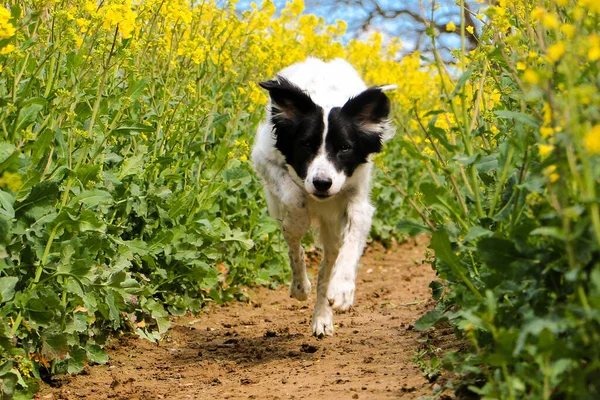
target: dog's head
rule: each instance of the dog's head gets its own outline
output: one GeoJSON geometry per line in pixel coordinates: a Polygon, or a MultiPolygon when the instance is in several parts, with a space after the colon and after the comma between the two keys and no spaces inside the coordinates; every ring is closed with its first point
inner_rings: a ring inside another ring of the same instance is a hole
{"type": "Polygon", "coordinates": [[[341,107],[336,107],[326,110],[314,103],[309,95],[285,78],[277,77],[277,79],[259,83],[261,87],[268,90],[271,98],[270,119],[273,126],[276,142],[275,146],[281,153],[286,161],[303,181],[305,190],[315,198],[326,199],[340,192],[347,180],[361,164],[367,163],[370,155],[381,151],[383,141],[391,136],[393,129],[389,120],[390,102],[384,92],[388,87],[372,87],[351,98],[341,107]]]}

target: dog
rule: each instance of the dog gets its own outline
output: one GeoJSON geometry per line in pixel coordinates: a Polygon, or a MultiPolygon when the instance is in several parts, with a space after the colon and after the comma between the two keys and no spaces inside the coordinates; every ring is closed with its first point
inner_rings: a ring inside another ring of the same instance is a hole
{"type": "Polygon", "coordinates": [[[294,64],[280,71],[274,79],[259,83],[270,95],[266,119],[259,125],[251,157],[254,170],[262,179],[270,215],[278,221],[289,248],[289,257],[292,274],[289,296],[301,301],[307,300],[311,290],[311,284],[307,276],[301,240],[312,224],[317,227],[324,254],[318,273],[317,296],[312,318],[312,333],[320,338],[334,333],[333,310],[346,311],[353,305],[358,264],[366,243],[375,208],[370,204],[371,157],[382,150],[383,143],[395,133],[389,118],[390,102],[384,92],[396,88],[392,85],[367,87],[355,69],[341,58],[326,63],[313,57],[302,62],[294,64]]]}

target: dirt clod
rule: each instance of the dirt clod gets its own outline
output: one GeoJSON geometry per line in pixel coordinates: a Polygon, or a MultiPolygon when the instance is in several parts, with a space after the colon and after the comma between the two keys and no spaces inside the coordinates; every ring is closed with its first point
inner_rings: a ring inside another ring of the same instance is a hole
{"type": "Polygon", "coordinates": [[[314,345],[310,345],[306,343],[303,343],[301,346],[301,351],[305,353],[315,353],[318,349],[319,347],[314,345]]]}

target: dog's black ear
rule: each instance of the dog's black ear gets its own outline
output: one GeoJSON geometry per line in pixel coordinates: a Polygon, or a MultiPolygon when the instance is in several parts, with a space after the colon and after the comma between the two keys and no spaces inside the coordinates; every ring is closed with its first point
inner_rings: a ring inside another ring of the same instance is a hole
{"type": "Polygon", "coordinates": [[[288,120],[296,120],[309,113],[315,111],[317,107],[308,94],[284,77],[277,76],[276,79],[258,83],[261,87],[269,91],[272,104],[272,111],[273,117],[282,117],[288,120]]]}
{"type": "Polygon", "coordinates": [[[345,117],[350,119],[363,131],[369,133],[375,133],[381,136],[387,136],[388,131],[392,129],[388,119],[390,111],[390,102],[384,91],[395,88],[393,86],[379,86],[369,88],[356,96],[348,100],[341,110],[341,114],[345,117]]]}

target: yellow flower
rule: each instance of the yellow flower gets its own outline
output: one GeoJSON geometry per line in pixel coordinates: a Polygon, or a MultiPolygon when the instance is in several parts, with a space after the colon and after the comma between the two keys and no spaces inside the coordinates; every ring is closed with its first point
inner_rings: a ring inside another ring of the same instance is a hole
{"type": "Polygon", "coordinates": [[[474,34],[474,27],[472,26],[467,26],[466,29],[471,35],[474,34]]]}
{"type": "Polygon", "coordinates": [[[103,26],[105,30],[109,30],[111,31],[118,27],[118,30],[124,39],[131,38],[135,27],[135,21],[136,17],[131,8],[131,1],[127,0],[124,4],[111,4],[105,8],[101,9],[104,13],[104,22],[103,26]]]}
{"type": "Polygon", "coordinates": [[[88,30],[91,23],[92,22],[88,19],[83,18],[79,18],[76,20],[76,24],[79,26],[82,33],[86,33],[88,30]]]}
{"type": "Polygon", "coordinates": [[[556,172],[557,168],[556,165],[551,165],[547,167],[542,171],[543,175],[548,178],[551,183],[557,182],[560,177],[560,175],[556,172]]]}
{"type": "Polygon", "coordinates": [[[598,13],[600,13],[600,3],[596,0],[579,0],[579,5],[580,5],[587,8],[592,11],[598,13]]]}
{"type": "Polygon", "coordinates": [[[596,155],[600,154],[600,124],[594,126],[584,137],[584,146],[587,152],[590,154],[596,155]]]}
{"type": "Polygon", "coordinates": [[[448,32],[452,32],[456,31],[456,26],[454,22],[452,21],[450,21],[450,22],[446,24],[446,31],[448,32]]]}
{"type": "Polygon", "coordinates": [[[522,71],[526,69],[526,64],[520,61],[518,63],[517,61],[516,68],[517,70],[522,71]]]}
{"type": "Polygon", "coordinates": [[[421,152],[430,157],[433,157],[435,154],[433,150],[429,147],[425,147],[421,152]]]}
{"type": "Polygon", "coordinates": [[[541,157],[544,158],[553,152],[555,146],[552,145],[538,144],[538,150],[541,157]]]}
{"type": "Polygon", "coordinates": [[[576,29],[574,25],[570,24],[563,24],[560,29],[567,39],[572,39],[574,36],[576,32],[576,29]]]}
{"type": "Polygon", "coordinates": [[[540,78],[536,71],[535,71],[531,69],[526,69],[523,75],[523,79],[528,83],[534,85],[539,83],[540,79],[540,78]]]}
{"type": "Polygon", "coordinates": [[[0,54],[3,55],[9,54],[10,53],[15,50],[15,46],[12,44],[8,44],[0,50],[0,54]]]}
{"type": "Polygon", "coordinates": [[[23,184],[21,176],[19,174],[10,172],[4,172],[0,179],[0,186],[8,189],[14,192],[18,192],[21,188],[23,184]]]}
{"type": "Polygon", "coordinates": [[[546,10],[543,8],[538,6],[532,11],[531,16],[534,20],[542,20],[542,19],[546,13],[546,10]]]}
{"type": "Polygon", "coordinates": [[[555,133],[555,129],[551,127],[546,126],[542,126],[540,129],[540,133],[542,137],[543,138],[545,139],[555,133]]]}
{"type": "Polygon", "coordinates": [[[4,39],[12,37],[16,33],[16,29],[10,22],[11,15],[10,11],[1,5],[0,6],[0,39],[4,39]]]}
{"type": "Polygon", "coordinates": [[[600,57],[600,38],[597,34],[593,34],[588,37],[588,41],[590,46],[588,53],[588,59],[591,61],[595,61],[599,59],[600,57]]]}
{"type": "Polygon", "coordinates": [[[547,14],[543,16],[542,22],[543,26],[549,29],[557,29],[560,25],[560,23],[557,17],[553,14],[547,14]]]}
{"type": "Polygon", "coordinates": [[[549,61],[553,62],[557,62],[561,59],[565,52],[565,44],[562,40],[550,46],[547,50],[547,54],[549,61]]]}

